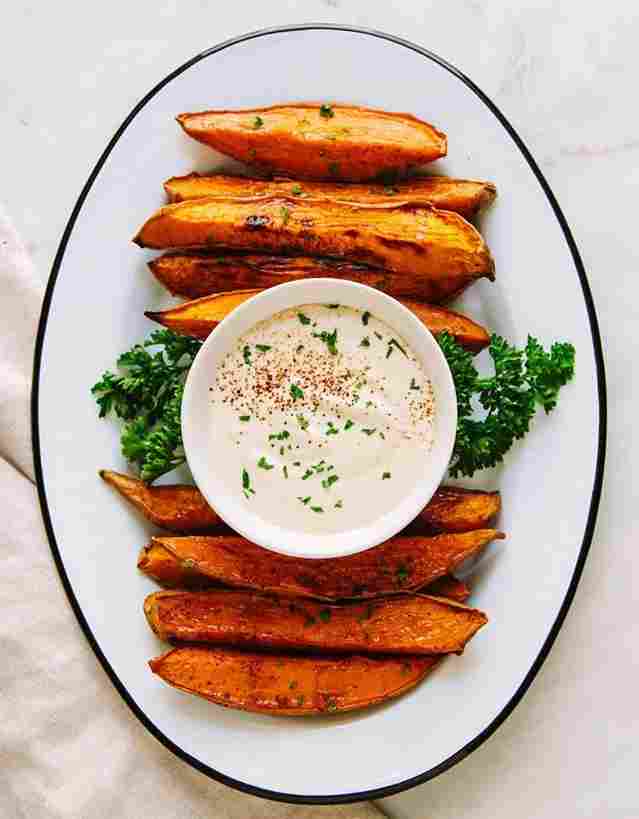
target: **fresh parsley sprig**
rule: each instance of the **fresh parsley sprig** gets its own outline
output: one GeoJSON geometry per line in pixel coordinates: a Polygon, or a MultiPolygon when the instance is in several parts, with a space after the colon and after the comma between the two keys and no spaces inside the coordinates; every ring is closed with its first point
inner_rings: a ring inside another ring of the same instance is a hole
{"type": "Polygon", "coordinates": [[[150,482],[184,462],[180,422],[180,414],[184,380],[202,341],[175,334],[168,330],[155,330],[143,344],[137,344],[118,358],[116,372],[107,371],[91,389],[99,408],[99,417],[105,417],[112,412],[126,422],[121,434],[121,446],[124,457],[138,467],[142,479],[150,482]]]}
{"type": "Polygon", "coordinates": [[[522,439],[529,429],[538,404],[548,413],[556,406],[559,390],[574,376],[575,362],[575,349],[570,343],[554,343],[547,353],[535,338],[529,336],[525,348],[517,349],[499,336],[493,335],[488,349],[494,368],[494,375],[481,378],[474,365],[472,355],[461,348],[447,332],[438,336],[438,341],[450,367],[456,389],[458,406],[457,434],[449,470],[453,478],[459,475],[472,476],[476,470],[496,466],[517,439],[522,439]],[[477,400],[484,412],[483,417],[475,417],[473,402],[477,400]]]}

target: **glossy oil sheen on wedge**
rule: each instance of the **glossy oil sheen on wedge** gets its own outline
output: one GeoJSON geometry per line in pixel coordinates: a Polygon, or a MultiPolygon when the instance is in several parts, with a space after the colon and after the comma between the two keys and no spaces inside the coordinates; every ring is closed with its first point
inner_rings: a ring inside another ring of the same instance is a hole
{"type": "Polygon", "coordinates": [[[176,119],[188,135],[224,154],[271,172],[307,179],[366,180],[381,176],[392,177],[406,173],[409,169],[445,156],[447,149],[446,135],[432,125],[410,114],[389,112],[356,106],[308,102],[240,110],[216,110],[180,114],[176,119]]]}
{"type": "Polygon", "coordinates": [[[278,716],[315,716],[369,707],[400,695],[420,682],[440,661],[440,657],[300,656],[281,654],[265,654],[219,647],[197,646],[182,646],[171,650],[149,662],[150,669],[168,684],[184,692],[199,696],[224,707],[278,716]]]}
{"type": "Polygon", "coordinates": [[[479,232],[458,214],[433,208],[415,208],[381,205],[365,206],[337,203],[325,199],[297,198],[293,196],[248,200],[208,197],[165,206],[158,211],[142,226],[134,240],[139,246],[157,249],[193,248],[222,249],[336,257],[377,266],[396,273],[414,277],[416,284],[427,282],[448,294],[459,292],[472,281],[483,277],[494,278],[494,262],[479,232]]]}
{"type": "Polygon", "coordinates": [[[491,528],[472,532],[420,537],[398,536],[375,548],[346,557],[309,560],[282,555],[262,548],[236,535],[176,537],[157,537],[139,554],[138,565],[141,570],[165,585],[174,585],[179,574],[174,568],[176,561],[180,564],[179,571],[191,571],[212,581],[235,587],[324,600],[365,599],[419,589],[450,572],[493,540],[503,538],[502,534],[491,528]]]}
{"type": "Polygon", "coordinates": [[[460,653],[468,641],[488,620],[482,612],[448,600],[422,595],[405,595],[360,603],[329,605],[315,601],[276,597],[242,590],[176,591],[157,591],[145,598],[144,609],[149,624],[159,638],[167,641],[194,642],[293,651],[310,651],[322,653],[407,654],[431,654],[460,653]]]}

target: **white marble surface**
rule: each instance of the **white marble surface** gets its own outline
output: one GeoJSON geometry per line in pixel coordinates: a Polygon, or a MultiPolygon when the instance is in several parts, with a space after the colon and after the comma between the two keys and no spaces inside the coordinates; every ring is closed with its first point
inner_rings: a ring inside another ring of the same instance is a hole
{"type": "Polygon", "coordinates": [[[574,605],[552,653],[523,702],[496,734],[469,758],[435,781],[382,803],[389,815],[411,819],[493,819],[558,815],[564,818],[639,816],[639,797],[634,780],[638,729],[637,688],[636,544],[639,532],[634,475],[639,446],[636,419],[639,388],[636,378],[639,256],[636,239],[636,203],[639,198],[639,120],[636,89],[639,66],[639,21],[634,3],[616,0],[590,8],[576,0],[517,4],[476,0],[442,2],[334,0],[208,3],[191,0],[121,2],[108,3],[13,4],[3,12],[3,47],[0,51],[0,99],[2,103],[1,196],[30,247],[41,276],[46,279],[62,231],[77,196],[99,153],[132,106],[155,82],[192,55],[225,38],[265,26],[310,21],[341,22],[381,29],[408,38],[437,52],[468,73],[503,110],[538,159],[572,227],[590,277],[605,343],[609,397],[608,469],[595,540],[574,605]]]}

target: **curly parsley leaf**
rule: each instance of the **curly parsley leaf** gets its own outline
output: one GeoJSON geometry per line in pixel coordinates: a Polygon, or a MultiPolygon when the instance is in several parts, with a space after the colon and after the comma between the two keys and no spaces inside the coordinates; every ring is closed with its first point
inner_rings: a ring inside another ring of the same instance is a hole
{"type": "Polygon", "coordinates": [[[443,333],[437,339],[450,367],[456,389],[458,406],[458,422],[456,439],[449,469],[452,476],[472,476],[476,470],[496,466],[516,440],[523,438],[528,431],[538,403],[548,413],[556,406],[559,390],[574,376],[575,362],[575,348],[569,343],[555,343],[548,354],[537,340],[529,336],[526,346],[522,349],[516,348],[497,335],[492,336],[488,350],[494,369],[494,376],[481,377],[475,368],[471,354],[463,350],[448,333],[443,333]],[[474,401],[479,403],[484,412],[481,418],[474,417],[474,401]]]}
{"type": "Polygon", "coordinates": [[[91,389],[99,408],[99,416],[104,417],[113,412],[119,418],[126,422],[121,435],[121,446],[124,457],[136,466],[143,480],[150,482],[184,462],[180,423],[180,414],[183,386],[189,367],[203,342],[162,329],[154,331],[142,344],[137,344],[118,358],[116,372],[107,371],[91,389]]]}

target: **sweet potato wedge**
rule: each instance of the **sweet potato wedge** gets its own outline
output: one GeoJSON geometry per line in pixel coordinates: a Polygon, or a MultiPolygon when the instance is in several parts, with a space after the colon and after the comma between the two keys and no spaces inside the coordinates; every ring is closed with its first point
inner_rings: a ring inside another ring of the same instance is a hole
{"type": "Polygon", "coordinates": [[[185,646],[172,649],[149,662],[151,670],[170,685],[185,692],[199,696],[225,707],[280,716],[286,715],[297,716],[343,712],[371,706],[402,694],[420,682],[439,661],[440,657],[426,656],[412,657],[318,656],[309,657],[251,653],[232,649],[200,646],[185,646]]]}
{"type": "Polygon", "coordinates": [[[441,485],[437,490],[427,505],[409,527],[411,531],[423,532],[425,529],[437,532],[465,532],[484,528],[501,510],[501,496],[499,491],[483,491],[452,486],[441,485]]]}
{"type": "Polygon", "coordinates": [[[467,584],[451,575],[442,577],[425,587],[423,592],[432,596],[443,597],[461,603],[465,603],[471,595],[471,589],[467,584]]]}
{"type": "Polygon", "coordinates": [[[218,645],[246,646],[272,650],[336,653],[391,654],[433,654],[460,653],[468,641],[488,620],[482,612],[445,599],[421,595],[390,597],[369,602],[329,605],[309,600],[282,598],[241,590],[224,589],[201,591],[160,591],[148,595],[144,602],[144,611],[150,626],[160,639],[173,642],[203,642],[218,645]]]}
{"type": "Polygon", "coordinates": [[[326,277],[351,280],[379,289],[397,298],[406,298],[429,303],[441,303],[450,300],[463,290],[457,277],[446,279],[439,277],[429,278],[398,274],[345,260],[299,256],[279,256],[231,252],[220,254],[174,252],[161,255],[148,263],[152,273],[173,295],[191,299],[226,291],[271,287],[278,284],[310,278],[326,277]]]}
{"type": "Polygon", "coordinates": [[[171,531],[188,533],[211,530],[224,527],[223,523],[195,486],[185,485],[150,486],[145,482],[124,474],[108,470],[99,470],[100,477],[114,488],[149,520],[157,526],[171,531]]]}
{"type": "MultiPolygon", "coordinates": [[[[174,552],[155,540],[142,549],[138,557],[138,567],[147,574],[166,588],[174,588],[200,590],[223,587],[223,583],[198,571],[198,563],[191,558],[182,559],[174,552]]],[[[450,599],[463,604],[470,597],[470,590],[467,584],[448,574],[419,590],[426,594],[450,599]]]]}
{"type": "Polygon", "coordinates": [[[458,214],[433,208],[410,208],[398,206],[374,205],[363,206],[290,196],[248,200],[208,197],[165,206],[148,219],[134,239],[138,246],[159,249],[186,248],[221,248],[344,258],[377,266],[399,274],[413,276],[426,290],[425,281],[434,291],[439,286],[446,296],[460,291],[475,279],[494,276],[494,262],[479,232],[458,214]]]}
{"type": "Polygon", "coordinates": [[[385,174],[403,174],[412,166],[425,164],[446,155],[447,147],[446,136],[433,126],[409,114],[386,112],[362,107],[313,103],[299,103],[241,110],[217,110],[180,114],[176,119],[189,136],[227,155],[269,171],[307,179],[367,180],[385,174]]]}
{"type": "Polygon", "coordinates": [[[164,585],[180,583],[184,571],[192,573],[194,582],[201,576],[215,582],[234,587],[323,600],[366,599],[420,589],[450,572],[493,540],[503,538],[502,534],[491,528],[465,533],[445,534],[428,537],[396,537],[377,547],[348,557],[308,560],[281,555],[264,549],[236,535],[220,536],[154,537],[138,556],[138,568],[164,585]],[[175,566],[176,562],[180,565],[179,573],[175,566]]]}
{"type": "MultiPolygon", "coordinates": [[[[173,484],[169,485],[153,486],[131,476],[109,470],[100,470],[100,476],[112,486],[146,518],[157,526],[173,532],[188,534],[214,530],[225,526],[195,486],[173,484]]],[[[441,486],[419,516],[411,526],[416,533],[443,531],[460,532],[485,528],[500,509],[500,497],[498,492],[486,492],[441,486]]]]}
{"type": "MultiPolygon", "coordinates": [[[[150,319],[159,323],[177,333],[205,339],[221,320],[240,304],[263,291],[256,289],[226,292],[203,297],[160,312],[146,311],[145,315],[150,319]]],[[[443,308],[403,299],[399,300],[416,315],[433,334],[447,332],[454,337],[461,346],[472,352],[478,352],[488,346],[490,339],[488,332],[480,325],[463,315],[443,308]]]]}
{"type": "Polygon", "coordinates": [[[442,176],[431,176],[415,177],[389,185],[379,183],[347,184],[336,182],[300,182],[286,178],[260,179],[218,174],[208,176],[192,173],[186,176],[169,178],[163,185],[169,202],[173,203],[210,196],[235,197],[260,197],[284,194],[327,198],[335,201],[350,202],[361,204],[380,204],[399,201],[415,206],[433,205],[438,208],[459,213],[466,218],[471,218],[484,207],[492,203],[496,195],[496,187],[488,182],[459,179],[442,176]]]}

